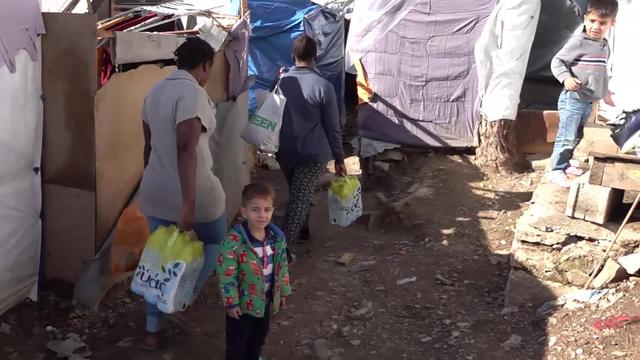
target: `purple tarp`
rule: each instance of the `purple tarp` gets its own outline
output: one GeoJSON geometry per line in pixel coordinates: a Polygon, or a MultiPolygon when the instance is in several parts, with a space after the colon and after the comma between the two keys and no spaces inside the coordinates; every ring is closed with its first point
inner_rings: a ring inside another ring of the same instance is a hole
{"type": "Polygon", "coordinates": [[[474,57],[474,46],[487,18],[495,6],[495,0],[422,0],[396,25],[368,49],[361,60],[369,81],[376,95],[372,103],[360,105],[358,118],[359,134],[364,137],[406,145],[449,147],[463,147],[476,145],[476,132],[479,118],[477,80],[474,57]]]}

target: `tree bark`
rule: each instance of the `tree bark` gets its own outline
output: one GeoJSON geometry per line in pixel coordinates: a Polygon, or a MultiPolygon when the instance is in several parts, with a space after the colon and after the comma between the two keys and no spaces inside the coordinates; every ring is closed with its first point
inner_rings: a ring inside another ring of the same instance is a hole
{"type": "Polygon", "coordinates": [[[524,171],[524,163],[523,159],[517,151],[517,141],[516,136],[515,121],[511,120],[500,120],[490,122],[482,118],[479,131],[480,139],[480,143],[476,151],[475,163],[481,169],[486,172],[508,173],[524,171]]]}

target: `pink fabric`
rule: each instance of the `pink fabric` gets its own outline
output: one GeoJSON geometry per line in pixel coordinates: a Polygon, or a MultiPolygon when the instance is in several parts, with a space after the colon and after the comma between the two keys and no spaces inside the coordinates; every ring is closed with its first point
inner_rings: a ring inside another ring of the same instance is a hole
{"type": "Polygon", "coordinates": [[[37,39],[38,35],[46,33],[38,0],[3,0],[0,13],[0,67],[6,66],[12,74],[16,71],[15,57],[21,49],[26,50],[34,62],[36,60],[37,52],[37,39]]]}

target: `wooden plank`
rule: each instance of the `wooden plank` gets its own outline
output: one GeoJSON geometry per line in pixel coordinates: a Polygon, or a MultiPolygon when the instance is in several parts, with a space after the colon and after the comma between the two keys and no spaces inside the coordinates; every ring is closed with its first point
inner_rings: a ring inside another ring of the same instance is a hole
{"type": "Polygon", "coordinates": [[[74,283],[85,265],[95,254],[93,239],[95,235],[95,207],[96,201],[94,192],[87,191],[45,183],[43,187],[43,234],[44,242],[43,251],[46,280],[58,279],[74,283]]]}
{"type": "Polygon", "coordinates": [[[607,163],[606,159],[598,158],[591,158],[591,168],[590,172],[589,183],[595,185],[601,185],[604,174],[605,168],[606,163],[607,163]]]}
{"type": "Polygon", "coordinates": [[[636,156],[632,155],[622,154],[613,154],[607,153],[595,152],[591,151],[593,152],[589,152],[589,156],[596,158],[607,159],[609,159],[621,162],[625,162],[638,163],[640,164],[640,158],[636,156]]]}
{"type": "Polygon", "coordinates": [[[611,137],[611,128],[607,126],[588,123],[584,128],[583,132],[584,136],[574,151],[574,158],[582,160],[588,158],[590,152],[594,152],[608,154],[616,154],[619,150],[617,145],[611,137]]]}
{"type": "Polygon", "coordinates": [[[218,103],[226,101],[228,97],[229,76],[230,66],[224,54],[223,50],[215,52],[214,61],[209,80],[205,88],[212,101],[218,103]]]}
{"type": "Polygon", "coordinates": [[[96,63],[96,17],[92,14],[74,14],[44,13],[43,18],[47,32],[42,38],[42,83],[44,102],[43,155],[42,159],[43,181],[49,183],[91,191],[95,191],[95,150],[94,97],[97,86],[96,63]]]}
{"type": "Polygon", "coordinates": [[[517,115],[516,124],[517,139],[519,144],[534,144],[554,142],[555,140],[559,123],[559,116],[557,111],[549,110],[520,110],[517,115]]]}
{"type": "Polygon", "coordinates": [[[571,187],[569,194],[565,211],[565,215],[571,217],[599,224],[603,224],[607,222],[616,206],[621,203],[624,194],[623,190],[596,185],[580,183],[574,183],[571,187]]]}
{"type": "Polygon", "coordinates": [[[605,166],[601,185],[611,187],[618,189],[640,191],[640,164],[636,163],[622,162],[608,162],[605,166]]]}
{"type": "Polygon", "coordinates": [[[143,169],[143,156],[144,139],[140,115],[145,96],[155,84],[170,74],[176,67],[160,67],[156,65],[144,65],[134,70],[115,74],[106,85],[97,92],[95,99],[96,183],[96,212],[97,220],[95,240],[96,250],[100,248],[138,185],[143,169]]]}

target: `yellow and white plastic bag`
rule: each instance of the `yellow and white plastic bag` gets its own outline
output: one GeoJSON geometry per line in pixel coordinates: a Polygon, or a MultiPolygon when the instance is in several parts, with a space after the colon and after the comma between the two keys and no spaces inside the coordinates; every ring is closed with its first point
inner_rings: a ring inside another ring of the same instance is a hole
{"type": "Polygon", "coordinates": [[[194,239],[190,233],[182,233],[174,226],[166,227],[160,226],[148,239],[131,284],[131,290],[135,293],[144,297],[145,301],[156,305],[161,312],[172,313],[179,311],[183,311],[191,304],[196,283],[204,264],[204,247],[202,242],[194,239]]]}
{"type": "Polygon", "coordinates": [[[360,181],[354,176],[340,177],[333,181],[329,187],[328,196],[329,217],[331,223],[345,227],[350,225],[358,219],[362,215],[363,211],[361,189],[360,181]]]}

